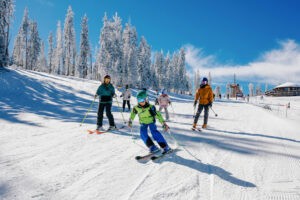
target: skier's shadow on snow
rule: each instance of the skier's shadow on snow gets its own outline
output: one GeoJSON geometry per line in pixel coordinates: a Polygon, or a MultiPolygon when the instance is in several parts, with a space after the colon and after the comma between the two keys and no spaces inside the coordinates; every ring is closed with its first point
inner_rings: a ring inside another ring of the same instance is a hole
{"type": "Polygon", "coordinates": [[[4,194],[8,192],[8,187],[6,185],[2,184],[0,186],[0,197],[4,195],[4,194]]]}
{"type": "Polygon", "coordinates": [[[203,163],[200,161],[190,160],[179,156],[174,153],[172,157],[159,161],[162,162],[174,162],[174,163],[188,167],[203,173],[216,175],[217,176],[224,180],[236,185],[244,187],[256,187],[256,185],[250,182],[244,180],[238,179],[240,178],[235,177],[229,172],[220,167],[211,164],[207,164],[203,163]]]}
{"type": "Polygon", "coordinates": [[[230,131],[220,130],[213,128],[209,128],[208,130],[229,134],[238,135],[242,135],[255,137],[259,137],[275,139],[288,141],[293,142],[300,143],[300,141],[292,139],[286,138],[275,136],[260,134],[251,133],[241,132],[236,132],[230,131]]]}

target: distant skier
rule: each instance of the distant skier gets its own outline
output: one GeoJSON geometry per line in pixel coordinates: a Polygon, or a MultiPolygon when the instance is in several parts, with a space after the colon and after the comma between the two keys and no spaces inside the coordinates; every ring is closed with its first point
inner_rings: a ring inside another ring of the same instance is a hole
{"type": "Polygon", "coordinates": [[[193,128],[196,129],[197,123],[200,115],[204,107],[204,122],[202,126],[202,128],[207,128],[208,117],[209,113],[209,107],[212,107],[213,99],[213,92],[210,86],[209,84],[208,86],[208,79],[205,77],[204,77],[201,83],[200,87],[197,91],[195,95],[194,107],[195,109],[197,105],[197,101],[199,100],[199,104],[198,108],[194,121],[193,128]]]}
{"type": "Polygon", "coordinates": [[[114,86],[110,83],[111,77],[108,75],[107,74],[104,78],[104,82],[99,86],[95,95],[95,99],[98,95],[99,97],[99,105],[98,109],[97,126],[96,130],[101,131],[107,131],[102,127],[103,123],[103,114],[105,108],[106,110],[106,114],[109,121],[109,124],[110,126],[108,130],[112,130],[116,129],[114,118],[111,112],[112,103],[112,99],[115,95],[115,91],[114,86]]]}
{"type": "Polygon", "coordinates": [[[164,90],[163,88],[162,93],[158,98],[159,107],[159,111],[160,113],[163,108],[165,111],[166,117],[166,121],[169,121],[169,116],[168,107],[171,103],[170,98],[167,94],[165,88],[164,90]]]}
{"type": "Polygon", "coordinates": [[[140,124],[140,134],[141,138],[148,148],[151,153],[154,153],[159,151],[158,147],[154,144],[153,140],[149,137],[148,132],[148,128],[149,126],[153,138],[163,150],[163,154],[171,150],[166,141],[162,135],[157,129],[156,123],[156,119],[158,119],[161,124],[166,132],[169,128],[165,121],[164,120],[160,112],[156,111],[156,110],[155,106],[148,103],[147,100],[147,94],[145,91],[141,91],[137,93],[137,97],[138,105],[134,106],[134,107],[131,112],[129,121],[128,122],[128,126],[132,128],[132,122],[134,119],[136,115],[138,115],[140,124]]]}
{"type": "Polygon", "coordinates": [[[156,91],[155,104],[155,105],[159,105],[158,99],[160,95],[157,89],[156,91]]]}
{"type": "Polygon", "coordinates": [[[120,97],[123,97],[123,113],[125,110],[125,106],[127,102],[128,110],[129,111],[131,110],[130,106],[131,90],[130,90],[128,85],[126,85],[126,89],[125,90],[120,97]]]}

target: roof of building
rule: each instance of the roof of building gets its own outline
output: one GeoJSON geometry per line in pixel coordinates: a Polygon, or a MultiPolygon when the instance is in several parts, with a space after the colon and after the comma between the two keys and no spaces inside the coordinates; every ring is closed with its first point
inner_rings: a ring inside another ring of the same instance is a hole
{"type": "Polygon", "coordinates": [[[275,87],[275,88],[279,88],[292,87],[300,87],[300,85],[295,83],[289,82],[285,82],[287,83],[284,83],[275,87]]]}

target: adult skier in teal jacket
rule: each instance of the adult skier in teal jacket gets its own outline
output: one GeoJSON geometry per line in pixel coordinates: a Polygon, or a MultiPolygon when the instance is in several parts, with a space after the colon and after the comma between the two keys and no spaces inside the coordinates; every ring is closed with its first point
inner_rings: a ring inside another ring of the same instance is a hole
{"type": "Polygon", "coordinates": [[[97,130],[100,131],[105,131],[103,127],[102,128],[103,122],[103,114],[105,108],[106,110],[106,115],[109,121],[109,126],[110,124],[109,130],[113,130],[116,129],[114,118],[111,112],[112,103],[112,99],[115,95],[115,90],[114,86],[110,83],[111,77],[108,75],[106,75],[102,84],[99,86],[95,95],[95,99],[98,95],[99,97],[99,105],[98,109],[97,126],[97,130]]]}

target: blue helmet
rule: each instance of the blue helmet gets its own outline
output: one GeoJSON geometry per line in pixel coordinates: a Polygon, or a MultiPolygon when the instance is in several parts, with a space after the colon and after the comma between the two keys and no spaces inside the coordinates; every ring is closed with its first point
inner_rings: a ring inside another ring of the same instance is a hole
{"type": "Polygon", "coordinates": [[[208,80],[205,76],[202,80],[202,83],[200,83],[205,85],[208,84],[208,80]]]}

